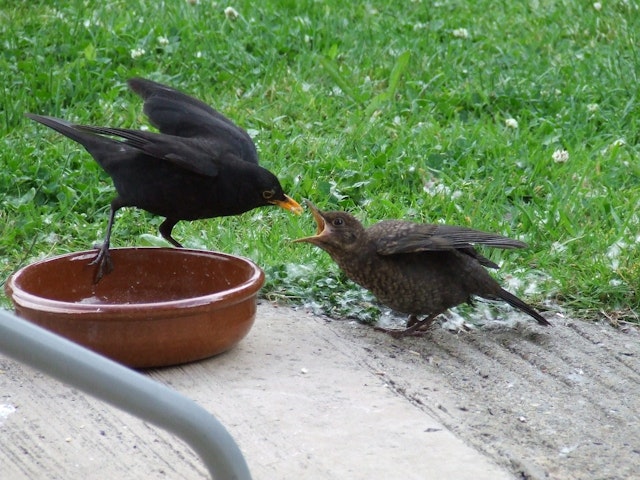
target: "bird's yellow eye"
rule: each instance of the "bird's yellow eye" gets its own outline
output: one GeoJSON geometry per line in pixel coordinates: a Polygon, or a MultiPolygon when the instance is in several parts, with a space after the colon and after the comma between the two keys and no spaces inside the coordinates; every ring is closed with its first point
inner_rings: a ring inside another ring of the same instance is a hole
{"type": "Polygon", "coordinates": [[[262,195],[265,200],[269,200],[272,199],[275,194],[275,191],[273,190],[267,190],[262,192],[262,195]]]}
{"type": "Polygon", "coordinates": [[[333,218],[332,224],[335,226],[340,226],[344,224],[344,222],[343,218],[339,217],[338,217],[334,219],[333,218]]]}

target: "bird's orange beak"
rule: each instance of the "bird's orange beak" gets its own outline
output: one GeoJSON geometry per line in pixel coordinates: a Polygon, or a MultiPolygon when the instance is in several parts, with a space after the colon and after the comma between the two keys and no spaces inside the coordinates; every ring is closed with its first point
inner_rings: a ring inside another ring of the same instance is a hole
{"type": "Polygon", "coordinates": [[[294,240],[294,242],[301,242],[316,243],[319,238],[322,237],[326,230],[326,223],[322,215],[322,213],[310,200],[305,200],[306,205],[308,206],[311,212],[316,223],[317,227],[316,235],[302,238],[294,240]]]}
{"type": "Polygon", "coordinates": [[[302,213],[303,209],[300,204],[290,197],[285,194],[285,200],[274,200],[272,203],[280,207],[293,213],[298,215],[302,213]]]}

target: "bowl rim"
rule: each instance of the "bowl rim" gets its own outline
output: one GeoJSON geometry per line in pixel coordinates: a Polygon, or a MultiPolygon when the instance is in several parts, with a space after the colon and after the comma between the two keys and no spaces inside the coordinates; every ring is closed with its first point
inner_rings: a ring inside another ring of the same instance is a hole
{"type": "Polygon", "coordinates": [[[104,313],[125,313],[137,310],[160,310],[191,309],[210,306],[212,304],[228,306],[242,302],[252,295],[256,294],[264,284],[264,272],[256,263],[245,257],[216,251],[184,248],[162,247],[120,247],[110,248],[110,252],[150,250],[166,253],[192,255],[211,257],[220,257],[230,260],[242,262],[250,268],[251,274],[248,279],[229,289],[200,296],[165,301],[123,304],[112,304],[104,303],[96,304],[72,302],[41,297],[17,287],[16,283],[25,272],[42,264],[69,258],[73,261],[94,259],[96,255],[96,250],[77,251],[45,258],[31,263],[19,269],[9,276],[5,284],[5,289],[7,294],[15,304],[25,308],[35,309],[52,313],[104,313]]]}

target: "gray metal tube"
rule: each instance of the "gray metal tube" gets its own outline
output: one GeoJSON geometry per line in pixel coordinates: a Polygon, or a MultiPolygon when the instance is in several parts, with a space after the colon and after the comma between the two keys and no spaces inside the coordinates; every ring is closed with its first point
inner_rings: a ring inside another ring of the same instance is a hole
{"type": "Polygon", "coordinates": [[[185,440],[202,459],[215,480],[250,480],[251,476],[245,460],[238,446],[222,424],[206,410],[177,392],[138,373],[5,311],[0,309],[0,352],[31,366],[61,381],[72,385],[104,401],[171,432],[185,440]]]}

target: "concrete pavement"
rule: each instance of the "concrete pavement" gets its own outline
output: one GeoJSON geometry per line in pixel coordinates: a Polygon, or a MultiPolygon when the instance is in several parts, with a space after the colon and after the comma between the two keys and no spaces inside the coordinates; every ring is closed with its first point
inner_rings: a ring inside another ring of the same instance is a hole
{"type": "MultiPolygon", "coordinates": [[[[511,474],[455,436],[415,403],[390,386],[385,375],[368,366],[369,345],[336,330],[331,323],[302,311],[263,303],[259,307],[256,322],[248,336],[231,352],[200,362],[145,373],[198,402],[223,422],[239,444],[255,479],[452,479],[497,480],[514,478],[511,474]]],[[[164,432],[0,355],[0,471],[3,479],[183,478],[187,479],[206,478],[207,474],[199,459],[185,444],[164,432]]]]}

